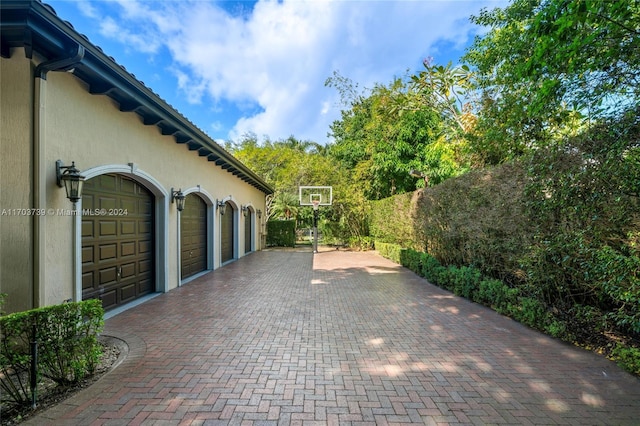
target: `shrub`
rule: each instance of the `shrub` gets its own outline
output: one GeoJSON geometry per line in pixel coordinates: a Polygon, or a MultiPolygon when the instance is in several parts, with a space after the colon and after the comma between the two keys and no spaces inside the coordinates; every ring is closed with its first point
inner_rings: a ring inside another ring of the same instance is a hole
{"type": "Polygon", "coordinates": [[[622,368],[636,375],[640,376],[640,348],[626,346],[622,344],[618,343],[612,352],[611,356],[616,363],[622,368]]]}
{"type": "Polygon", "coordinates": [[[519,289],[515,288],[511,288],[499,280],[493,279],[484,279],[480,281],[478,291],[476,295],[476,300],[477,302],[490,307],[500,313],[506,314],[509,306],[515,306],[518,302],[519,289]]]}
{"type": "Polygon", "coordinates": [[[395,263],[402,264],[401,261],[402,257],[401,252],[403,251],[402,247],[396,244],[385,243],[376,241],[375,246],[376,250],[378,250],[379,254],[384,257],[389,259],[395,263]]]}
{"type": "Polygon", "coordinates": [[[464,266],[462,267],[452,269],[450,276],[452,289],[455,294],[471,300],[476,300],[475,296],[479,288],[479,284],[481,280],[481,274],[478,269],[471,267],[464,266]]]}
{"type": "Polygon", "coordinates": [[[426,253],[423,254],[423,259],[421,263],[422,271],[421,275],[434,284],[438,284],[436,277],[439,273],[439,270],[444,268],[436,258],[426,253]]]}
{"type": "Polygon", "coordinates": [[[38,378],[45,377],[60,385],[74,383],[93,373],[100,359],[101,349],[97,339],[98,333],[102,330],[104,311],[100,300],[89,300],[81,302],[68,303],[15,313],[0,318],[0,369],[2,373],[0,384],[3,391],[3,399],[19,404],[28,402],[32,391],[28,377],[31,361],[30,342],[34,340],[38,343],[38,361],[37,366],[38,378]]]}
{"type": "Polygon", "coordinates": [[[295,221],[291,220],[271,220],[267,222],[267,246],[288,247],[295,247],[296,236],[295,231],[295,221]]]}

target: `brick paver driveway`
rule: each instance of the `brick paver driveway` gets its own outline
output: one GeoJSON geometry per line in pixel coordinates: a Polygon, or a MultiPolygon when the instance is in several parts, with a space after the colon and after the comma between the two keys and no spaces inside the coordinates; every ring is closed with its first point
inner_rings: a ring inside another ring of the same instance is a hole
{"type": "Polygon", "coordinates": [[[622,425],[640,424],[640,380],[625,373],[608,360],[537,333],[491,311],[436,288],[409,271],[371,253],[266,251],[255,253],[107,320],[105,333],[125,339],[131,350],[121,365],[85,391],[29,422],[35,424],[121,425],[126,424],[409,424],[599,424],[622,425]]]}

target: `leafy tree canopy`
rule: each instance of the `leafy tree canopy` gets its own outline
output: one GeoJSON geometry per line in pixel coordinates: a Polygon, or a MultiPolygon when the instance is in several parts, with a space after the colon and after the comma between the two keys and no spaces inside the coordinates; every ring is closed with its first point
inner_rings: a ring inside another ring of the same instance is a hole
{"type": "Polygon", "coordinates": [[[553,141],[558,134],[565,134],[585,120],[623,114],[637,106],[640,93],[640,4],[637,0],[514,0],[508,7],[482,11],[479,15],[471,18],[472,22],[487,27],[490,32],[477,38],[463,59],[477,69],[477,86],[484,92],[481,105],[482,117],[478,130],[480,150],[484,150],[492,163],[516,156],[541,141],[553,141]]]}
{"type": "Polygon", "coordinates": [[[432,107],[417,107],[410,83],[404,80],[397,78],[388,85],[377,85],[366,94],[354,94],[354,85],[346,78],[337,78],[335,74],[326,84],[336,87],[343,97],[343,103],[350,105],[350,109],[343,109],[341,119],[332,123],[331,130],[335,143],[329,148],[329,155],[337,159],[343,167],[351,171],[352,179],[361,183],[366,199],[381,199],[395,194],[416,190],[416,183],[422,183],[408,173],[415,168],[426,174],[432,183],[437,183],[441,180],[459,173],[463,168],[458,162],[449,145],[442,143],[444,125],[442,115],[432,107]]]}

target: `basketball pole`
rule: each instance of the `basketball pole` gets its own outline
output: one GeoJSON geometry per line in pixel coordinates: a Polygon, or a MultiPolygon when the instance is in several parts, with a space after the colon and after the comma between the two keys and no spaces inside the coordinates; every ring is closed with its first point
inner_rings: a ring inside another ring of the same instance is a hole
{"type": "Polygon", "coordinates": [[[319,207],[319,203],[314,201],[313,204],[313,232],[314,236],[313,245],[313,251],[314,253],[318,253],[318,223],[319,207]]]}

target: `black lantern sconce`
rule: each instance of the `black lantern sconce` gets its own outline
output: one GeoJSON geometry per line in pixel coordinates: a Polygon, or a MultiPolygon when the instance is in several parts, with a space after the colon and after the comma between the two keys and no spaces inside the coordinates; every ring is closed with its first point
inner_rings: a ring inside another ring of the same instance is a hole
{"type": "Polygon", "coordinates": [[[218,209],[221,215],[224,215],[226,211],[227,205],[225,201],[224,200],[220,200],[217,204],[218,209]]]}
{"type": "Polygon", "coordinates": [[[217,207],[221,215],[223,215],[226,213],[227,207],[227,201],[231,200],[232,198],[231,194],[223,199],[217,201],[217,207]]]}
{"type": "Polygon", "coordinates": [[[171,201],[173,204],[175,200],[177,210],[180,212],[184,211],[186,197],[185,196],[180,189],[176,191],[175,192],[173,188],[171,188],[171,201]]]}
{"type": "Polygon", "coordinates": [[[262,212],[259,208],[257,211],[257,215],[260,220],[262,216],[262,212]]]}
{"type": "Polygon", "coordinates": [[[82,194],[83,184],[85,180],[85,177],[81,175],[79,171],[75,166],[75,162],[72,161],[72,166],[64,166],[62,160],[56,160],[56,172],[57,186],[65,188],[67,197],[74,204],[82,198],[82,194]]]}

